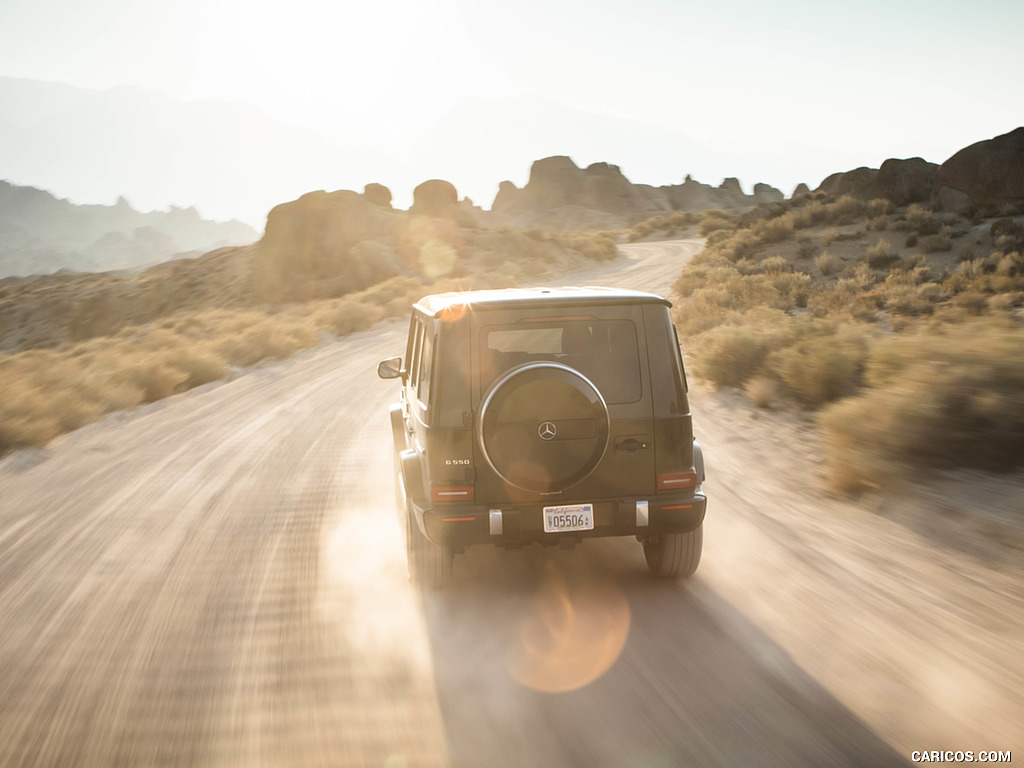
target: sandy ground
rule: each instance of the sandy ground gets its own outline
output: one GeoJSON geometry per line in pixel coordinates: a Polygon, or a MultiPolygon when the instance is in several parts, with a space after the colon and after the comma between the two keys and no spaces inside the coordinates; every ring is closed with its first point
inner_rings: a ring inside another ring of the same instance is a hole
{"type": "MultiPolygon", "coordinates": [[[[455,584],[447,593],[420,595],[406,581],[403,546],[392,504],[386,407],[398,391],[374,376],[375,361],[401,351],[405,327],[397,322],[91,426],[39,450],[16,453],[0,463],[0,766],[456,766],[903,765],[913,749],[1014,749],[1024,736],[1024,599],[1019,480],[961,476],[899,499],[839,500],[823,494],[820,438],[810,422],[753,409],[738,393],[693,392],[694,423],[708,459],[709,506],[702,569],[687,583],[648,578],[639,544],[628,539],[591,542],[572,551],[475,549],[456,560],[455,584]]],[[[557,283],[606,284],[666,292],[697,241],[626,245],[626,259],[571,275],[557,283]]]]}

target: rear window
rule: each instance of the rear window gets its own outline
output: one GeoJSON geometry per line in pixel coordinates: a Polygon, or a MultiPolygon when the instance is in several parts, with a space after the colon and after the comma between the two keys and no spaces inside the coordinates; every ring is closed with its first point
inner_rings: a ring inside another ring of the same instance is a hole
{"type": "Polygon", "coordinates": [[[595,385],[608,403],[629,403],[638,401],[642,394],[636,325],[630,320],[573,319],[562,321],[548,321],[484,327],[481,338],[481,387],[486,388],[501,374],[513,367],[529,362],[550,361],[562,363],[579,371],[595,385]]]}

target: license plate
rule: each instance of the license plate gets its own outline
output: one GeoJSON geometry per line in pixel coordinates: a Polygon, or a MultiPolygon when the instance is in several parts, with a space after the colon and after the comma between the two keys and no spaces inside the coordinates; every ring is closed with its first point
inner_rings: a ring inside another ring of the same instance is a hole
{"type": "Polygon", "coordinates": [[[549,533],[569,532],[594,529],[593,504],[579,504],[577,505],[543,507],[544,525],[544,532],[549,533]]]}

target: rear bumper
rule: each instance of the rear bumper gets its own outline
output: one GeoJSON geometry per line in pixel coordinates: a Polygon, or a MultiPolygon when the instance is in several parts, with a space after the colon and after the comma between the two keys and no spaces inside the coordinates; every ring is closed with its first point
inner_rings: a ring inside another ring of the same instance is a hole
{"type": "Polygon", "coordinates": [[[565,536],[582,539],[622,536],[655,536],[660,534],[692,531],[702,524],[706,510],[706,495],[700,490],[695,493],[662,495],[641,499],[637,498],[558,500],[557,504],[594,503],[594,530],[547,534],[543,527],[543,503],[502,507],[460,503],[446,504],[424,509],[414,505],[417,518],[422,520],[424,532],[431,541],[459,548],[477,544],[494,544],[500,546],[517,546],[529,543],[556,544],[565,536]],[[646,502],[646,509],[638,509],[638,502],[646,502]]]}

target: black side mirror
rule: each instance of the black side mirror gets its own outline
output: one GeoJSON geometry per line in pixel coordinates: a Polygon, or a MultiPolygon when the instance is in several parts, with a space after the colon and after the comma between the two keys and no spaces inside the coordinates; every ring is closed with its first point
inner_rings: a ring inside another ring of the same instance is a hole
{"type": "Polygon", "coordinates": [[[381,361],[378,365],[377,370],[378,376],[382,379],[391,379],[403,377],[402,362],[401,357],[394,357],[381,361]]]}

